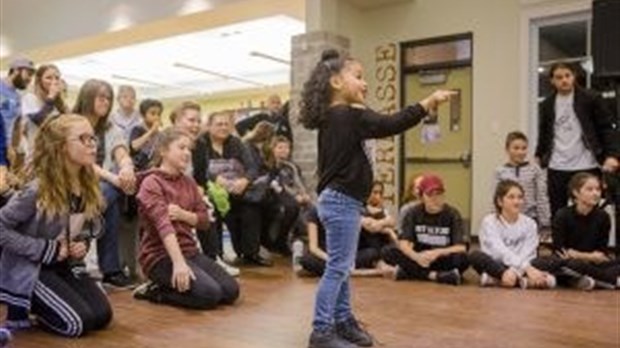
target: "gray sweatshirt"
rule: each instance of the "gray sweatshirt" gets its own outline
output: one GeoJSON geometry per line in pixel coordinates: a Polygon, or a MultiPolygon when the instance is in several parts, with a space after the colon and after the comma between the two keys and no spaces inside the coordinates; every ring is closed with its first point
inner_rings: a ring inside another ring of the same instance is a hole
{"type": "Polygon", "coordinates": [[[526,215],[520,214],[516,222],[511,224],[507,222],[504,218],[495,214],[489,214],[482,221],[479,233],[479,237],[482,251],[497,261],[507,266],[512,268],[522,275],[527,267],[531,264],[529,262],[537,256],[537,249],[539,241],[536,222],[526,215]]]}
{"type": "MultiPolygon", "coordinates": [[[[31,304],[31,296],[38,278],[40,268],[42,264],[51,264],[56,261],[58,249],[57,237],[67,229],[69,218],[64,216],[49,218],[37,208],[37,194],[38,186],[37,182],[32,182],[22,190],[14,194],[6,205],[0,209],[0,245],[3,249],[0,259],[0,302],[6,303],[29,309],[31,304]]],[[[91,221],[90,230],[91,234],[101,229],[102,223],[98,218],[97,221],[91,221]]]]}

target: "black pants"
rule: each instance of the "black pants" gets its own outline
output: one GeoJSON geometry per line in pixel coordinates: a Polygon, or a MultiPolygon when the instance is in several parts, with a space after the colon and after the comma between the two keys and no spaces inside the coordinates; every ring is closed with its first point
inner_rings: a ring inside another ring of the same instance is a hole
{"type": "Polygon", "coordinates": [[[620,277],[620,260],[614,260],[600,264],[596,264],[580,260],[573,259],[565,260],[555,255],[536,258],[531,262],[532,266],[555,275],[560,285],[566,285],[571,278],[582,276],[589,276],[598,281],[614,286],[616,285],[618,277],[620,277]]]}
{"type": "Polygon", "coordinates": [[[186,258],[186,262],[197,278],[191,281],[190,289],[182,293],[173,289],[171,282],[173,271],[173,267],[171,259],[167,257],[155,264],[147,277],[161,286],[160,297],[159,302],[167,304],[186,308],[197,309],[211,309],[221,304],[232,304],[239,296],[239,286],[235,279],[228,275],[225,270],[203,254],[199,253],[194,256],[186,258]]]}
{"type": "Polygon", "coordinates": [[[38,281],[35,286],[32,302],[31,313],[37,316],[39,322],[44,328],[61,335],[71,337],[79,337],[91,331],[103,329],[109,324],[112,318],[112,311],[106,295],[93,279],[84,274],[76,275],[66,266],[57,266],[55,267],[43,267],[40,272],[38,281]]]}
{"type": "Polygon", "coordinates": [[[285,192],[283,192],[278,195],[274,196],[274,200],[268,204],[267,220],[269,224],[264,224],[268,231],[263,231],[262,236],[262,244],[270,250],[286,254],[290,254],[289,240],[301,211],[300,206],[293,196],[285,192]]]}
{"type": "Polygon", "coordinates": [[[550,169],[547,170],[548,188],[549,200],[550,204],[551,216],[553,218],[558,210],[568,205],[569,193],[569,182],[574,175],[581,172],[585,172],[593,174],[599,177],[601,176],[601,172],[598,168],[580,171],[561,171],[550,169]]]}
{"type": "Polygon", "coordinates": [[[477,251],[472,251],[469,255],[469,261],[471,265],[479,275],[486,273],[490,276],[497,279],[502,279],[504,273],[509,267],[500,262],[496,261],[487,254],[481,251],[475,250],[477,251]]]}
{"type": "Polygon", "coordinates": [[[223,220],[230,231],[232,245],[235,252],[239,257],[251,257],[257,255],[260,249],[261,235],[265,229],[265,219],[263,205],[256,203],[247,202],[235,197],[231,197],[231,209],[223,220]]]}
{"type": "Polygon", "coordinates": [[[385,262],[391,265],[399,266],[404,273],[405,278],[412,279],[429,280],[429,274],[433,271],[449,271],[456,268],[462,274],[469,266],[468,258],[466,253],[455,253],[437,258],[427,269],[408,257],[396,246],[387,246],[382,251],[382,255],[385,262]]]}
{"type": "MultiPolygon", "coordinates": [[[[379,249],[370,248],[366,248],[357,251],[356,260],[356,269],[369,269],[374,268],[376,264],[380,259],[381,255],[379,249]]],[[[311,275],[319,277],[323,275],[326,265],[326,261],[308,252],[300,259],[300,263],[304,270],[310,273],[311,275]]]]}
{"type": "Polygon", "coordinates": [[[203,253],[212,259],[223,256],[223,219],[220,213],[216,210],[214,210],[214,215],[215,221],[211,224],[207,230],[197,230],[197,237],[201,247],[203,253]]]}

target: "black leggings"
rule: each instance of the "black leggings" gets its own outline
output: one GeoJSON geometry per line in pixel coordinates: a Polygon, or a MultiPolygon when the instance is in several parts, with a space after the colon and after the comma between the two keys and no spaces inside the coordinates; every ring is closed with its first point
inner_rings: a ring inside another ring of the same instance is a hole
{"type": "MultiPolygon", "coordinates": [[[[366,248],[357,251],[356,260],[356,269],[368,269],[373,268],[380,259],[380,252],[378,249],[370,248],[366,248]]],[[[303,268],[313,276],[319,277],[323,275],[326,265],[326,261],[308,252],[300,259],[300,263],[303,268]]]]}
{"type": "Polygon", "coordinates": [[[544,271],[546,271],[556,276],[560,285],[566,285],[567,281],[571,278],[582,276],[589,276],[598,281],[614,286],[616,285],[618,277],[620,277],[620,260],[616,260],[598,264],[591,263],[586,261],[573,259],[565,260],[555,255],[550,256],[540,257],[532,261],[532,266],[544,271]]]}
{"type": "Polygon", "coordinates": [[[182,293],[177,291],[172,287],[171,280],[173,272],[172,260],[168,257],[156,263],[151,270],[148,276],[152,281],[161,286],[158,302],[181,307],[195,309],[211,309],[221,304],[232,304],[239,296],[239,285],[226,271],[209,258],[203,254],[199,253],[191,257],[186,257],[187,264],[197,278],[191,281],[190,289],[182,293]]]}
{"type": "Polygon", "coordinates": [[[487,254],[481,251],[475,250],[477,251],[472,251],[469,255],[469,261],[471,265],[476,271],[479,274],[487,273],[490,276],[497,279],[502,279],[504,272],[510,267],[508,267],[502,263],[495,260],[487,254]]]}
{"type": "Polygon", "coordinates": [[[456,268],[462,274],[469,266],[468,258],[466,253],[455,253],[437,258],[428,268],[423,267],[403,253],[397,246],[387,246],[382,251],[383,258],[385,262],[391,265],[396,265],[400,267],[406,279],[413,279],[428,280],[429,276],[432,271],[449,271],[456,268]]]}
{"type": "Polygon", "coordinates": [[[74,337],[79,337],[91,331],[103,329],[112,321],[112,311],[106,295],[96,282],[85,274],[76,275],[66,266],[49,267],[43,267],[40,271],[39,278],[35,286],[32,301],[31,313],[37,316],[38,322],[46,329],[63,336],[74,337]]]}

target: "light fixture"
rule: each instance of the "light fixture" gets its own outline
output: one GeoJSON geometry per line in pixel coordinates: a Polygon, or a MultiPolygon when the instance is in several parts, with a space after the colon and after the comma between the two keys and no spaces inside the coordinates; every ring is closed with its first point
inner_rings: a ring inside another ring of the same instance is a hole
{"type": "Polygon", "coordinates": [[[119,31],[131,27],[134,23],[130,16],[131,9],[129,5],[124,4],[120,4],[114,8],[112,12],[112,20],[108,28],[108,31],[119,31]]]}
{"type": "Polygon", "coordinates": [[[164,84],[144,79],[127,76],[122,75],[112,74],[111,77],[112,79],[130,82],[144,84],[152,86],[161,88],[178,89],[182,89],[186,90],[193,91],[200,94],[207,93],[207,92],[193,88],[178,85],[164,84]]]}
{"type": "Polygon", "coordinates": [[[182,15],[187,15],[199,12],[207,11],[212,9],[214,4],[209,0],[186,0],[181,7],[177,12],[177,14],[182,15]]]}
{"type": "Polygon", "coordinates": [[[269,85],[259,82],[240,77],[238,77],[218,72],[209,70],[183,63],[176,62],[172,65],[175,67],[194,71],[199,72],[224,79],[225,80],[230,80],[244,83],[256,86],[263,87],[269,87],[269,85]]]}
{"type": "Polygon", "coordinates": [[[288,60],[280,58],[264,53],[256,51],[251,51],[249,54],[250,56],[265,59],[284,64],[290,66],[291,64],[292,63],[288,60]]]}

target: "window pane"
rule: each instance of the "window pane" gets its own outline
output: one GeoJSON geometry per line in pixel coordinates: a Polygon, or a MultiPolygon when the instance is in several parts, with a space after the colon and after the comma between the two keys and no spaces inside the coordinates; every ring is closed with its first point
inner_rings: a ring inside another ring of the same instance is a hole
{"type": "Polygon", "coordinates": [[[539,30],[539,61],[543,62],[545,61],[565,59],[568,58],[583,57],[587,55],[587,21],[578,21],[554,25],[541,26],[539,30]]]}

